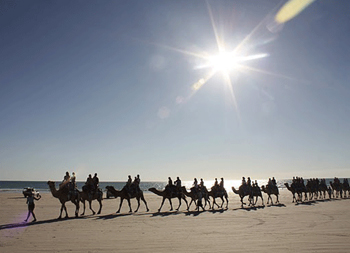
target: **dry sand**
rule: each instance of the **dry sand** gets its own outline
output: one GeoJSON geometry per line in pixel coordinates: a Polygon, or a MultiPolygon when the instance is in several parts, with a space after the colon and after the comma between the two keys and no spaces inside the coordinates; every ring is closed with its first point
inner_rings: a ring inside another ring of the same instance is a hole
{"type": "MultiPolygon", "coordinates": [[[[350,252],[350,199],[317,201],[297,205],[292,202],[292,195],[285,188],[280,195],[281,205],[260,207],[252,209],[241,209],[238,196],[233,193],[229,194],[229,210],[220,210],[200,212],[186,212],[184,204],[178,212],[169,212],[169,203],[165,203],[161,213],[157,213],[162,198],[152,193],[144,194],[151,212],[145,212],[145,208],[142,203],[138,213],[129,214],[126,201],[124,203],[121,214],[116,214],[120,199],[109,199],[103,201],[102,215],[91,215],[90,210],[86,210],[86,216],[79,218],[73,218],[57,220],[61,203],[49,193],[44,193],[41,200],[37,201],[35,211],[38,221],[24,223],[27,213],[27,208],[25,200],[21,194],[9,193],[0,193],[0,252],[156,252],[310,252],[350,252]]],[[[74,217],[74,206],[71,202],[66,205],[70,216],[74,217]]],[[[98,210],[98,203],[94,200],[93,209],[98,210]]],[[[136,200],[132,200],[132,208],[136,208],[136,200]]],[[[176,198],[173,202],[175,207],[179,204],[176,198]]],[[[265,205],[268,196],[264,194],[265,205]]]]}

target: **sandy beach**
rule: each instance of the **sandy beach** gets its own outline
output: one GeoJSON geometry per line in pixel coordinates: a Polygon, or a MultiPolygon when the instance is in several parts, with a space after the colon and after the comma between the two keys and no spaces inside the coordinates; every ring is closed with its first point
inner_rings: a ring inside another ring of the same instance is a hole
{"type": "MultiPolygon", "coordinates": [[[[27,204],[21,193],[0,193],[1,204],[0,209],[0,252],[7,252],[156,252],[245,252],[249,251],[270,252],[349,252],[350,244],[349,238],[350,234],[350,199],[320,200],[297,205],[292,202],[292,194],[284,188],[280,192],[280,205],[266,205],[267,195],[264,193],[265,207],[259,206],[255,208],[241,208],[238,196],[231,192],[229,194],[229,208],[225,210],[217,209],[213,211],[196,212],[192,211],[187,212],[183,204],[179,212],[169,212],[169,203],[165,203],[161,213],[157,213],[162,198],[152,193],[144,194],[151,211],[147,212],[142,202],[138,213],[129,214],[126,201],[120,214],[116,214],[120,199],[104,199],[102,213],[98,215],[91,215],[91,211],[87,209],[85,216],[74,218],[74,206],[71,202],[67,204],[68,211],[71,218],[58,220],[60,204],[50,193],[43,193],[41,200],[36,201],[35,213],[37,217],[37,222],[24,223],[27,213],[27,204]]],[[[94,200],[93,209],[98,210],[98,203],[94,200]]],[[[136,209],[136,200],[132,200],[132,208],[136,209]]],[[[174,199],[174,207],[177,207],[178,201],[174,199]]],[[[190,210],[195,210],[193,205],[190,210]]],[[[262,204],[259,199],[258,205],[262,204]]]]}

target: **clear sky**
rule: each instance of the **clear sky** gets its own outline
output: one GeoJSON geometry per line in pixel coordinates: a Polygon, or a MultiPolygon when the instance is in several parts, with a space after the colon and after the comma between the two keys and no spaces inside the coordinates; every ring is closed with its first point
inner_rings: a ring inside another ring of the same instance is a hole
{"type": "Polygon", "coordinates": [[[277,178],[306,177],[350,177],[350,49],[350,1],[333,1],[317,0],[292,20],[277,27],[270,24],[281,4],[281,0],[218,0],[212,1],[190,0],[40,1],[7,0],[0,3],[0,180],[62,180],[66,171],[76,171],[78,180],[85,180],[88,174],[97,172],[101,180],[126,180],[128,175],[140,174],[142,180],[167,180],[168,176],[190,180],[195,177],[211,180],[215,178],[238,179],[249,176],[255,179],[277,178]],[[197,90],[193,89],[195,83],[208,76],[212,69],[203,55],[212,56],[218,54],[218,42],[224,43],[227,50],[234,51],[239,44],[246,56],[268,56],[246,61],[229,70],[230,85],[222,72],[218,72],[197,90]]]}

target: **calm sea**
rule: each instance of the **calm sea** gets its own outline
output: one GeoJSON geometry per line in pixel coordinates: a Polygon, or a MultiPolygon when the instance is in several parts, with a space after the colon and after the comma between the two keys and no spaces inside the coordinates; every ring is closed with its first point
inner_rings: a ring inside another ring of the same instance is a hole
{"type": "MultiPolygon", "coordinates": [[[[47,181],[0,181],[0,192],[22,192],[23,188],[27,187],[31,187],[35,188],[38,192],[49,192],[49,187],[48,189],[47,181]]],[[[157,189],[164,189],[167,183],[168,182],[141,182],[140,187],[142,190],[147,192],[149,188],[153,187],[157,189]]],[[[106,186],[113,186],[117,189],[122,189],[126,182],[119,182],[113,181],[115,182],[100,182],[98,186],[104,190],[106,186]]],[[[242,180],[225,180],[225,187],[230,193],[232,185],[236,188],[240,186],[242,180]]],[[[278,180],[277,183],[279,188],[285,188],[284,183],[288,183],[291,184],[291,179],[284,179],[282,180],[278,180]]],[[[182,183],[188,190],[192,185],[193,181],[183,181],[182,183]]],[[[214,184],[214,180],[210,181],[205,181],[205,185],[209,188],[214,184]]],[[[258,180],[259,185],[267,185],[267,180],[258,180]]],[[[81,189],[85,182],[77,182],[78,189],[81,189]]],[[[326,179],[326,182],[329,186],[329,182],[334,180],[329,178],[330,179],[326,179]]],[[[56,181],[56,188],[58,188],[58,184],[61,182],[56,181]]],[[[344,180],[340,177],[341,182],[344,180]]]]}

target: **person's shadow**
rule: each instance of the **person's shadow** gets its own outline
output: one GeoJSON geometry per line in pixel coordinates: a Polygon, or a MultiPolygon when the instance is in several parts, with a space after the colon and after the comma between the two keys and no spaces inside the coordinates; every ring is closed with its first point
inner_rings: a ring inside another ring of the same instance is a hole
{"type": "Polygon", "coordinates": [[[73,217],[71,218],[64,218],[60,219],[54,218],[56,219],[42,220],[38,221],[26,222],[12,223],[0,225],[0,230],[7,229],[17,228],[22,227],[26,227],[36,225],[54,223],[59,222],[63,222],[67,220],[76,219],[83,219],[87,217],[81,217],[75,218],[77,217],[73,217]]]}

